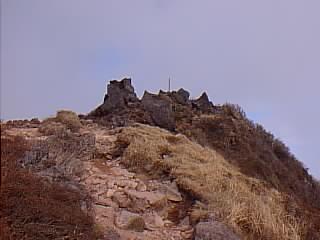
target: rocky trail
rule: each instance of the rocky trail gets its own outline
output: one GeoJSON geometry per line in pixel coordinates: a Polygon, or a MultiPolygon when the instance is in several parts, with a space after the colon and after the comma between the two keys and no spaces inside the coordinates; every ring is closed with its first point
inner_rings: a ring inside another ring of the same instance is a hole
{"type": "Polygon", "coordinates": [[[77,133],[70,133],[69,137],[53,136],[45,136],[39,132],[37,127],[13,128],[6,130],[5,136],[22,136],[31,143],[32,147],[23,160],[23,165],[40,175],[52,180],[58,181],[62,179],[61,183],[75,189],[84,190],[89,194],[91,206],[84,204],[83,209],[93,214],[97,229],[104,234],[103,239],[126,239],[130,240],[149,239],[192,239],[194,231],[188,215],[193,203],[180,192],[174,181],[154,179],[145,174],[131,172],[121,164],[121,157],[113,157],[113,153],[116,147],[115,143],[119,129],[109,129],[99,127],[95,124],[88,124],[77,133]]]}
{"type": "Polygon", "coordinates": [[[184,209],[186,201],[182,196],[174,182],[166,181],[152,180],[148,176],[140,174],[136,174],[127,170],[120,162],[120,158],[112,159],[112,152],[115,147],[116,136],[115,131],[95,131],[96,141],[96,150],[98,156],[104,156],[104,158],[95,158],[85,164],[85,169],[88,170],[86,175],[82,177],[80,183],[84,185],[93,198],[93,207],[95,215],[95,220],[105,233],[107,238],[118,236],[121,239],[191,239],[193,234],[193,229],[186,214],[186,209],[184,209]]]}

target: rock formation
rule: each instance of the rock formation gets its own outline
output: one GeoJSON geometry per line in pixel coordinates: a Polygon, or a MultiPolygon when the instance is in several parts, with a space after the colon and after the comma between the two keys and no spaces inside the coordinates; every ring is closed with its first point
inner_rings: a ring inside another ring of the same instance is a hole
{"type": "Polygon", "coordinates": [[[203,112],[209,112],[209,113],[213,112],[214,107],[212,103],[209,99],[205,91],[198,99],[192,101],[192,106],[202,111],[203,112]]]}
{"type": "Polygon", "coordinates": [[[144,109],[150,113],[154,123],[160,127],[165,128],[169,130],[174,130],[175,128],[174,114],[172,108],[172,104],[169,98],[165,96],[152,94],[146,91],[145,92],[141,101],[141,103],[144,109]]]}
{"type": "Polygon", "coordinates": [[[139,101],[136,95],[133,87],[131,84],[131,79],[129,78],[125,78],[120,81],[114,80],[110,81],[110,82],[107,87],[107,93],[104,98],[104,102],[100,107],[101,111],[105,113],[110,113],[112,110],[117,109],[125,108],[130,102],[135,102],[139,101]]]}
{"type": "Polygon", "coordinates": [[[175,130],[177,120],[187,118],[192,115],[191,112],[208,113],[214,112],[214,106],[210,101],[206,93],[203,93],[199,99],[193,100],[189,100],[190,93],[182,88],[177,91],[166,92],[161,90],[160,89],[159,94],[153,94],[146,91],[141,100],[139,100],[131,83],[131,78],[126,78],[119,81],[115,80],[110,81],[107,87],[107,93],[104,98],[104,102],[96,109],[87,116],[90,117],[94,117],[103,118],[103,121],[112,125],[113,126],[124,126],[128,124],[128,122],[137,122],[146,123],[164,128],[171,131],[175,130]]]}

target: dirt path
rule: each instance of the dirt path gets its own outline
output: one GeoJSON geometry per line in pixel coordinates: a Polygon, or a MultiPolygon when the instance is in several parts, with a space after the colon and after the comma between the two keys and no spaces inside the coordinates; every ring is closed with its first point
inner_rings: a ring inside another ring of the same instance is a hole
{"type": "Polygon", "coordinates": [[[6,136],[22,136],[31,142],[36,143],[33,149],[25,160],[34,171],[43,176],[53,179],[62,174],[69,177],[68,184],[73,187],[83,186],[93,199],[93,211],[97,228],[104,233],[104,240],[114,240],[121,239],[125,240],[160,239],[178,240],[183,239],[192,239],[194,229],[190,224],[187,212],[192,204],[179,191],[175,183],[169,181],[152,179],[146,175],[132,173],[120,163],[121,158],[113,158],[112,154],[117,136],[117,130],[109,130],[93,125],[87,125],[81,129],[80,133],[74,134],[67,140],[55,137],[51,141],[49,136],[44,136],[35,128],[12,128],[6,131],[6,136]],[[44,166],[46,161],[54,162],[54,167],[48,169],[44,166]],[[94,144],[90,136],[95,135],[94,144]],[[90,154],[95,156],[90,158],[90,154]],[[95,144],[93,149],[91,145],[95,144]],[[66,145],[67,149],[63,150],[66,145]]]}
{"type": "Polygon", "coordinates": [[[103,156],[103,158],[96,158],[91,161],[86,162],[84,166],[88,171],[81,179],[80,183],[84,184],[87,190],[92,196],[94,200],[93,206],[95,214],[95,219],[101,230],[105,232],[106,239],[116,238],[125,239],[192,239],[193,230],[186,215],[187,202],[179,191],[174,182],[166,181],[152,180],[148,176],[134,173],[129,171],[120,164],[120,159],[113,159],[111,155],[116,139],[115,130],[91,130],[90,132],[95,134],[96,138],[96,147],[98,156],[103,156]]]}

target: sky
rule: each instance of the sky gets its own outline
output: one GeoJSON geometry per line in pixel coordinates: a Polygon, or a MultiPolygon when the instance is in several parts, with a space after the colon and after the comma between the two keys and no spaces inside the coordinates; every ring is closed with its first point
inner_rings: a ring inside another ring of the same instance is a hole
{"type": "Polygon", "coordinates": [[[285,142],[291,150],[316,178],[320,178],[320,147],[319,142],[320,124],[320,0],[200,0],[135,0],[1,0],[1,76],[1,119],[16,119],[37,117],[44,118],[54,114],[58,109],[71,109],[79,113],[87,113],[102,102],[108,80],[130,76],[139,97],[145,89],[153,92],[167,88],[169,76],[174,89],[182,87],[190,91],[192,97],[197,97],[205,90],[213,102],[217,104],[228,102],[239,104],[255,122],[261,123],[264,127],[285,142]]]}

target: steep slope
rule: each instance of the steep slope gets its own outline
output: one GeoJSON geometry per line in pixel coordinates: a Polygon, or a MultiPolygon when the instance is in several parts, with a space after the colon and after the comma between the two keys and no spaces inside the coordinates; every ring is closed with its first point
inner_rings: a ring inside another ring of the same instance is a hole
{"type": "Polygon", "coordinates": [[[194,198],[205,202],[208,206],[208,211],[216,218],[229,224],[246,239],[305,239],[304,232],[304,219],[298,218],[292,215],[287,211],[286,206],[287,196],[274,189],[268,188],[264,182],[247,176],[243,174],[236,168],[229,163],[219,154],[215,151],[201,146],[192,142],[182,135],[173,135],[167,131],[156,128],[143,125],[139,125],[132,127],[124,128],[118,138],[119,145],[126,146],[122,159],[126,165],[138,171],[151,172],[158,175],[160,177],[167,176],[172,179],[175,179],[178,185],[182,190],[191,194],[194,198]]]}
{"type": "Polygon", "coordinates": [[[69,111],[59,111],[56,117],[49,118],[41,122],[36,119],[1,123],[1,159],[5,159],[5,164],[1,165],[4,187],[1,187],[0,229],[5,231],[5,238],[54,239],[65,237],[80,239],[224,239],[230,240],[247,239],[298,239],[315,240],[320,239],[320,185],[294,156],[284,144],[261,126],[250,121],[236,104],[214,105],[204,92],[198,99],[190,100],[187,90],[168,92],[161,91],[157,94],[145,92],[142,99],[137,98],[129,78],[121,81],[111,81],[103,103],[86,116],[79,116],[69,111]],[[29,226],[39,230],[34,232],[29,226]],[[53,209],[60,214],[54,214],[53,209]]]}
{"type": "MultiPolygon", "coordinates": [[[[238,169],[245,176],[259,180],[271,191],[279,191],[286,199],[286,208],[291,215],[299,219],[307,219],[305,234],[306,238],[311,239],[319,232],[320,191],[319,184],[315,180],[282,142],[264,129],[261,125],[253,123],[246,117],[244,112],[239,106],[230,104],[215,105],[210,102],[206,93],[196,100],[190,100],[188,92],[182,89],[178,91],[168,92],[160,91],[158,95],[145,92],[141,100],[135,98],[133,103],[119,88],[116,94],[125,99],[118,108],[110,108],[110,103],[107,96],[104,103],[96,110],[89,114],[89,118],[104,125],[121,126],[129,126],[136,122],[143,123],[164,128],[175,133],[180,132],[203,146],[211,148],[219,153],[229,163],[238,169]]],[[[130,95],[134,92],[131,81],[126,80],[126,84],[130,85],[130,95]]],[[[106,96],[114,94],[112,92],[108,92],[106,96]]]]}

